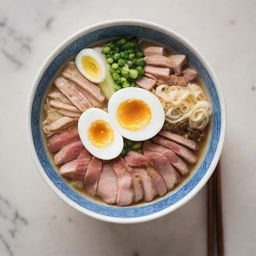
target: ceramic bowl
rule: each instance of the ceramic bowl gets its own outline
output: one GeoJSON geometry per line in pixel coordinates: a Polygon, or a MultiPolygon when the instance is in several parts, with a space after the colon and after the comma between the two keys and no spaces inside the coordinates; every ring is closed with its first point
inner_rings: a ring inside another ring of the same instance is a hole
{"type": "Polygon", "coordinates": [[[117,20],[100,23],[86,28],[71,36],[63,42],[51,53],[42,66],[36,77],[32,90],[28,110],[28,130],[29,142],[34,160],[42,176],[46,182],[60,198],[79,211],[97,219],[118,223],[135,223],[147,221],[158,218],[175,210],[187,202],[204,186],[214,170],[220,156],[224,140],[226,121],[224,103],[220,87],[212,70],[209,65],[199,52],[185,39],[171,30],[162,26],[148,22],[136,20],[117,20]],[[205,85],[208,94],[212,103],[213,111],[209,140],[204,154],[189,178],[173,191],[153,202],[126,207],[110,206],[90,198],[84,197],[71,188],[59,175],[50,159],[43,141],[43,135],[40,124],[40,115],[42,108],[43,99],[49,85],[54,78],[61,66],[82,49],[89,45],[120,37],[135,37],[153,41],[166,46],[176,52],[187,55],[189,64],[197,70],[205,85]]]}

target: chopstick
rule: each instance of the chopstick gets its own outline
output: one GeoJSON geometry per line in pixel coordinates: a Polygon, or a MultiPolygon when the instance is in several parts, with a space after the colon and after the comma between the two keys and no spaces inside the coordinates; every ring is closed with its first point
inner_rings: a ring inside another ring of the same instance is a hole
{"type": "Polygon", "coordinates": [[[207,207],[208,211],[207,221],[208,225],[207,234],[207,256],[213,256],[217,247],[217,256],[224,256],[224,238],[223,233],[222,210],[222,203],[221,190],[221,186],[220,161],[216,167],[214,172],[208,183],[207,207]]]}

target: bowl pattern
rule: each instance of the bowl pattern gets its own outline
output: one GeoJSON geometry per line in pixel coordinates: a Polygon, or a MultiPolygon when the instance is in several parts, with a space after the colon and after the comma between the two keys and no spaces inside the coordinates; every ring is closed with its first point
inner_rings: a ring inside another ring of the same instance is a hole
{"type": "Polygon", "coordinates": [[[151,215],[167,208],[176,203],[190,193],[201,180],[207,171],[215,155],[220,137],[222,123],[221,122],[221,110],[218,96],[214,82],[207,70],[200,60],[192,51],[177,40],[164,33],[148,27],[140,25],[114,25],[94,31],[82,36],[68,45],[52,60],[43,74],[38,84],[33,97],[31,115],[31,128],[34,146],[38,159],[46,174],[52,183],[68,198],[81,207],[93,212],[99,215],[122,218],[133,218],[151,215]],[[156,42],[164,45],[179,53],[184,54],[188,57],[189,64],[199,71],[213,105],[212,127],[208,147],[205,152],[205,157],[201,162],[188,180],[184,182],[182,186],[164,197],[150,203],[126,207],[122,207],[110,206],[84,197],[71,188],[59,175],[56,171],[46,151],[43,141],[44,141],[42,131],[40,125],[40,116],[44,95],[49,85],[61,66],[83,48],[92,44],[118,37],[124,37],[126,36],[134,36],[156,42]]]}

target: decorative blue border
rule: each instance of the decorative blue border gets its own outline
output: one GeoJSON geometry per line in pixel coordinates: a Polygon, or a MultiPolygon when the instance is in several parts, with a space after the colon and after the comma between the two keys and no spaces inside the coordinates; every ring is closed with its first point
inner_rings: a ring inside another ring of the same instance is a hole
{"type": "Polygon", "coordinates": [[[124,26],[114,26],[97,30],[81,37],[67,46],[51,63],[45,71],[36,89],[32,105],[31,123],[31,127],[34,145],[39,160],[45,172],[49,178],[55,185],[58,189],[70,199],[86,209],[99,214],[107,216],[125,218],[130,218],[146,216],[160,211],[174,204],[187,195],[201,180],[207,171],[214,157],[220,136],[221,124],[221,112],[220,103],[214,83],[207,70],[196,56],[186,47],[176,40],[161,32],[141,26],[126,25],[124,26]],[[43,141],[40,125],[40,116],[42,103],[46,90],[59,69],[63,64],[83,48],[90,45],[117,37],[134,37],[141,38],[157,42],[166,46],[181,54],[185,54],[188,58],[189,62],[200,74],[213,104],[212,132],[208,148],[203,161],[199,167],[195,171],[193,176],[182,186],[174,193],[166,196],[161,199],[148,204],[128,207],[122,207],[110,206],[85,198],[68,186],[55,170],[46,152],[43,141]]]}

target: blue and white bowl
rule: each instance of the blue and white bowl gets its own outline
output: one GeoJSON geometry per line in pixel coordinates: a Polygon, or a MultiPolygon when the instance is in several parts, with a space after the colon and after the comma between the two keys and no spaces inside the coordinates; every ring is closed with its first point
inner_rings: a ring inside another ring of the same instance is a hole
{"type": "Polygon", "coordinates": [[[199,52],[178,34],[162,26],[143,21],[133,20],[119,20],[100,23],[84,29],[73,35],[57,47],[46,60],[36,77],[30,97],[28,116],[29,140],[33,157],[38,168],[42,176],[46,182],[63,200],[76,209],[90,216],[101,220],[118,223],[135,223],[147,221],[160,217],[175,210],[187,202],[204,186],[211,175],[219,159],[223,145],[225,132],[226,118],[223,97],[219,85],[213,72],[206,61],[199,52]],[[210,133],[210,139],[204,154],[201,159],[196,168],[189,178],[173,191],[155,201],[149,203],[126,207],[109,206],[93,199],[84,197],[71,188],[60,176],[56,170],[47,153],[47,150],[43,142],[43,135],[40,120],[40,115],[43,103],[43,99],[49,85],[54,78],[60,67],[83,48],[89,45],[103,41],[120,37],[132,37],[130,36],[150,40],[164,45],[178,53],[185,54],[188,58],[189,64],[197,70],[206,87],[209,96],[213,106],[213,113],[210,133]]]}

